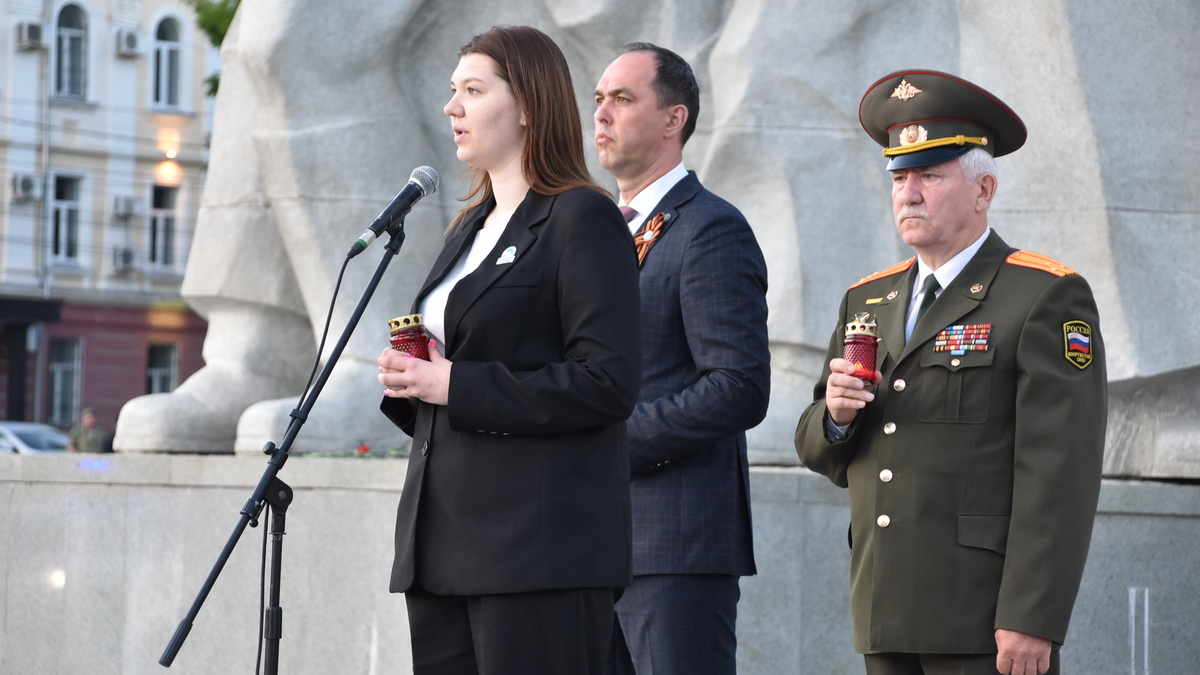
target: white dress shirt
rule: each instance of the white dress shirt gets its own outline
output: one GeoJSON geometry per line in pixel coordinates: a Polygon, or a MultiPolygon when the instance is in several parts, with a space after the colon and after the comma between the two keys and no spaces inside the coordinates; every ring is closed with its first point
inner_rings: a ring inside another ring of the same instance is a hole
{"type": "Polygon", "coordinates": [[[638,212],[629,223],[630,232],[635,235],[647,218],[652,216],[651,212],[674,186],[681,180],[687,176],[687,170],[682,162],[638,193],[629,203],[619,202],[619,206],[628,206],[638,212]]]}

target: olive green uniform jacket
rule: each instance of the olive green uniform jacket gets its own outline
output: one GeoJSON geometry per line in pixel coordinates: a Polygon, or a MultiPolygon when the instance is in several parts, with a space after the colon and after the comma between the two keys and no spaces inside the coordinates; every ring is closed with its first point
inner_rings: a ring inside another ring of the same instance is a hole
{"type": "Polygon", "coordinates": [[[812,404],[804,411],[795,434],[796,450],[805,465],[851,491],[851,583],[855,649],[860,652],[995,653],[994,630],[1002,627],[1063,643],[1084,567],[1098,498],[1107,412],[1104,354],[1095,302],[1086,280],[1055,261],[1009,247],[993,231],[974,257],[942,293],[905,342],[904,325],[918,266],[911,260],[864,280],[847,291],[812,404]],[[857,415],[844,440],[831,442],[825,434],[825,390],[831,358],[841,356],[845,324],[861,311],[874,314],[879,327],[878,363],[884,379],[875,387],[876,398],[857,415]],[[963,351],[938,351],[936,342],[955,340],[940,332],[957,325],[983,343],[963,351]]]}

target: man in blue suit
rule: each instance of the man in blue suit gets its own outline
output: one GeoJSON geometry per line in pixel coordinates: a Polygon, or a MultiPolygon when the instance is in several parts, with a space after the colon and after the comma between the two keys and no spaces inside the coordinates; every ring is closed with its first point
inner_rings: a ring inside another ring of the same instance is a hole
{"type": "Polygon", "coordinates": [[[747,220],[735,207],[702,187],[695,174],[684,167],[681,150],[696,126],[700,90],[689,65],[675,53],[649,43],[633,43],[605,71],[596,88],[595,141],[601,165],[617,179],[620,201],[639,251],[643,338],[643,386],[639,402],[627,423],[631,461],[633,513],[633,581],[619,601],[610,672],[642,675],[736,673],[735,625],[740,576],[755,574],[745,431],[764,419],[770,394],[765,261],[747,220]]]}

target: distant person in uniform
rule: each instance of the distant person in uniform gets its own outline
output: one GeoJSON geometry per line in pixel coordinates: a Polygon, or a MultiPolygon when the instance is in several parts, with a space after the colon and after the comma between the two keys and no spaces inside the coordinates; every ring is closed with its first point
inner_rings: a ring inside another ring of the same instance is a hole
{"type": "Polygon", "coordinates": [[[1086,280],[1060,262],[1008,246],[988,225],[987,213],[998,186],[995,158],[1020,148],[1027,135],[1020,118],[996,96],[958,77],[934,71],[908,70],[890,74],[870,87],[859,105],[860,122],[889,158],[894,215],[899,234],[917,256],[864,279],[845,292],[814,402],[804,411],[795,434],[795,447],[805,465],[851,491],[851,586],[855,649],[864,655],[868,675],[1030,675],[1059,672],[1058,660],[1085,564],[1098,499],[1106,423],[1105,354],[1096,304],[1086,280]],[[846,324],[865,321],[878,324],[878,367],[856,377],[856,364],[842,358],[846,324]]]}
{"type": "Polygon", "coordinates": [[[80,422],[68,432],[67,452],[100,453],[105,451],[108,440],[108,434],[104,429],[97,426],[97,418],[92,408],[85,408],[81,411],[80,422]]]}

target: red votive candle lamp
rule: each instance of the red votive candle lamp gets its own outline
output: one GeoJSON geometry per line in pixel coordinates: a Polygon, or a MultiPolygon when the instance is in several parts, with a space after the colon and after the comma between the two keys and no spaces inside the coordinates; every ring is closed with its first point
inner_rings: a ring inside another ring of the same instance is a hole
{"type": "Polygon", "coordinates": [[[413,314],[392,319],[388,322],[390,331],[390,343],[392,348],[424,360],[429,360],[428,346],[429,338],[423,322],[422,314],[413,314]]]}
{"type": "Polygon", "coordinates": [[[843,357],[855,365],[855,371],[852,375],[871,384],[876,383],[877,333],[877,325],[870,317],[869,313],[858,313],[853,320],[846,325],[845,335],[843,343],[843,357]]]}

